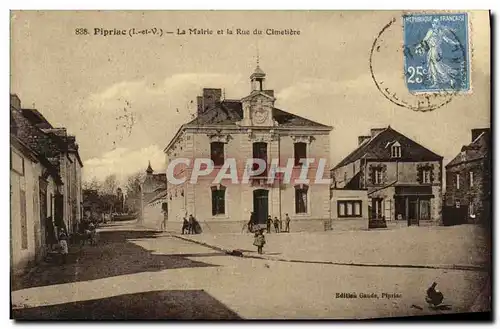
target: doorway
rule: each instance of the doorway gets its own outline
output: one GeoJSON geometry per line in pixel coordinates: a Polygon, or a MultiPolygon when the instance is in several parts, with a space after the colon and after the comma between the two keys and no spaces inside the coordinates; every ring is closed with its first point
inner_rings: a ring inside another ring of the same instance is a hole
{"type": "Polygon", "coordinates": [[[253,191],[253,209],[255,216],[256,220],[256,224],[262,225],[266,226],[266,220],[268,216],[268,195],[269,191],[264,189],[258,189],[253,191]]]}
{"type": "Polygon", "coordinates": [[[408,226],[415,225],[419,225],[419,213],[418,200],[414,199],[410,199],[408,205],[408,226]]]}
{"type": "Polygon", "coordinates": [[[44,178],[40,177],[39,180],[39,220],[36,226],[40,227],[39,228],[39,234],[35,234],[36,246],[36,255],[37,259],[41,259],[45,254],[45,247],[47,243],[47,229],[46,224],[48,215],[47,212],[47,188],[48,182],[44,178]]]}

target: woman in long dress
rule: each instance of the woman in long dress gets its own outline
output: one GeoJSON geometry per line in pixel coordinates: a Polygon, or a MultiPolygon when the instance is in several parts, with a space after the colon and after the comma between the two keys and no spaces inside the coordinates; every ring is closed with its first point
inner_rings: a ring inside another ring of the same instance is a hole
{"type": "Polygon", "coordinates": [[[432,23],[432,28],[430,28],[423,40],[416,48],[416,53],[423,55],[427,49],[428,76],[431,82],[430,87],[436,87],[438,86],[454,88],[459,70],[451,66],[447,63],[445,61],[450,59],[443,58],[443,48],[442,50],[443,41],[453,46],[459,46],[460,44],[454,35],[452,30],[448,27],[442,26],[439,20],[435,19],[432,23]]]}

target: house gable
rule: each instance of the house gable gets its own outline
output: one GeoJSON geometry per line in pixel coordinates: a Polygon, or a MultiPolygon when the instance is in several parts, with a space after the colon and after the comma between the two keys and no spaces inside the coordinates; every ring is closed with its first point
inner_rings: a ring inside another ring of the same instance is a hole
{"type": "Polygon", "coordinates": [[[392,161],[396,160],[401,161],[412,161],[416,162],[425,161],[438,161],[443,160],[441,156],[431,151],[418,143],[395,130],[389,126],[389,127],[372,137],[371,139],[364,142],[332,169],[336,169],[363,158],[368,160],[385,161],[392,161]],[[391,148],[397,142],[401,148],[401,156],[396,158],[392,157],[391,148]]]}

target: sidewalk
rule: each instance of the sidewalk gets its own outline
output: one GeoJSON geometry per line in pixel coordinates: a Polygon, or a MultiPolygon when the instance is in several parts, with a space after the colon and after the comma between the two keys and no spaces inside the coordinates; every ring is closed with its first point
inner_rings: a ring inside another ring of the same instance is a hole
{"type": "Polygon", "coordinates": [[[471,225],[462,225],[453,227],[408,227],[395,230],[335,232],[336,231],[308,233],[304,232],[294,233],[266,234],[267,243],[264,249],[264,255],[257,254],[256,249],[253,245],[253,234],[243,233],[184,235],[170,233],[175,237],[220,250],[227,251],[238,250],[246,257],[295,262],[302,262],[323,263],[345,265],[435,268],[473,270],[488,270],[489,255],[484,234],[479,227],[471,225]]]}

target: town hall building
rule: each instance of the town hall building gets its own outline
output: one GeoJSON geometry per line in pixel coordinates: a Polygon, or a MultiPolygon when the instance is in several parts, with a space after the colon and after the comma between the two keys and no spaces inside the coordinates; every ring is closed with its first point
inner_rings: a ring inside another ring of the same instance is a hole
{"type": "Polygon", "coordinates": [[[191,159],[190,163],[179,170],[189,178],[180,184],[167,183],[168,222],[181,221],[183,216],[191,214],[201,223],[205,231],[228,231],[241,229],[249,220],[251,212],[254,212],[259,223],[264,223],[268,216],[284,219],[287,213],[296,229],[300,226],[315,226],[318,230],[329,220],[329,184],[315,184],[313,179],[307,184],[295,184],[293,178],[288,184],[277,175],[275,179],[269,180],[272,159],[279,159],[279,166],[284,168],[290,159],[293,166],[293,177],[297,176],[304,164],[300,159],[313,158],[314,162],[309,164],[308,177],[315,177],[318,173],[319,158],[326,160],[326,170],[318,174],[329,180],[328,166],[330,157],[329,135],[332,127],[309,120],[275,107],[274,91],[265,88],[266,75],[258,65],[250,77],[251,83],[251,93],[241,99],[223,99],[222,89],[205,88],[202,95],[197,97],[197,116],[191,121],[182,125],[165,149],[167,166],[176,159],[181,158],[191,159]],[[196,183],[190,182],[190,178],[196,158],[212,159],[215,168],[214,173],[221,169],[228,159],[235,159],[239,171],[243,171],[247,159],[263,159],[267,165],[263,173],[250,178],[248,182],[240,181],[236,183],[230,179],[224,179],[218,184],[214,184],[214,175],[200,176],[196,183]]]}

